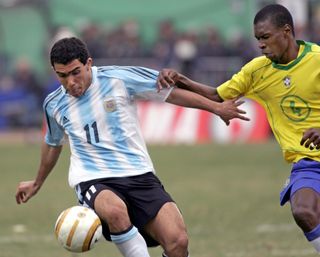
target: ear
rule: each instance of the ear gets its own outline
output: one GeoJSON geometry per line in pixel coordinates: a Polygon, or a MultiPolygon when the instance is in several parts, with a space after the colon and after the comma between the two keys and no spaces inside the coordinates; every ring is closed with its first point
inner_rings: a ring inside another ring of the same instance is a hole
{"type": "Polygon", "coordinates": [[[291,26],[289,24],[285,24],[283,28],[284,33],[287,35],[293,35],[293,32],[291,26]]]}
{"type": "Polygon", "coordinates": [[[88,69],[91,68],[93,61],[91,57],[90,56],[87,60],[87,63],[86,64],[88,69]]]}

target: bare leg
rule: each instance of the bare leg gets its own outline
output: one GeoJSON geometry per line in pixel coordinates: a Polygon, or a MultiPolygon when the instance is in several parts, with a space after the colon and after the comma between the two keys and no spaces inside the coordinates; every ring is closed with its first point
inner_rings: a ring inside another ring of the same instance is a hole
{"type": "Polygon", "coordinates": [[[170,202],[163,205],[154,219],[148,223],[146,227],[146,231],[159,242],[164,249],[167,256],[170,257],[188,257],[188,237],[185,225],[181,214],[175,203],[170,202]]]}
{"type": "Polygon", "coordinates": [[[95,209],[100,218],[101,218],[108,224],[110,231],[112,241],[114,242],[124,257],[150,257],[148,251],[146,243],[144,239],[140,234],[137,229],[131,223],[128,213],[126,205],[123,200],[110,190],[102,190],[97,196],[94,203],[95,209]]]}

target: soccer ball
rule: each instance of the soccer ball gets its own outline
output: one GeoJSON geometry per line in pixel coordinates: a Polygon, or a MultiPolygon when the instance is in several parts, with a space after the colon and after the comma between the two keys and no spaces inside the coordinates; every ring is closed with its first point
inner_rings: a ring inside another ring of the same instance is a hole
{"type": "Polygon", "coordinates": [[[81,206],[73,206],[63,211],[59,216],[55,224],[55,234],[57,239],[64,248],[72,252],[84,252],[89,250],[93,248],[96,242],[101,238],[102,234],[102,229],[101,222],[98,216],[92,209],[81,206]]]}

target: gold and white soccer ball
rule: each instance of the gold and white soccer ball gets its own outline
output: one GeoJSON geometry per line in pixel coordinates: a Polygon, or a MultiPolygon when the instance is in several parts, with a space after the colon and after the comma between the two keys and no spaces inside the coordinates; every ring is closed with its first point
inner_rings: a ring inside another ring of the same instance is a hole
{"type": "Polygon", "coordinates": [[[92,249],[102,236],[102,229],[101,222],[99,218],[95,212],[91,209],[86,207],[80,206],[73,206],[61,212],[55,224],[55,234],[57,239],[64,248],[72,252],[84,252],[92,249]]]}

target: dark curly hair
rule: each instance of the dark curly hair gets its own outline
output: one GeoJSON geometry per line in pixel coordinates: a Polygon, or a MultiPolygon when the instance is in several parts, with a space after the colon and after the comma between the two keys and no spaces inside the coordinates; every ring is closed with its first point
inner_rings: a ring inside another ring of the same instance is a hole
{"type": "Polygon", "coordinates": [[[54,44],[51,49],[50,54],[50,60],[52,67],[53,67],[55,63],[63,64],[67,64],[76,59],[78,59],[82,64],[86,64],[87,61],[90,56],[89,52],[85,43],[79,39],[75,37],[71,37],[69,38],[65,38],[61,39],[54,43],[54,44]]]}
{"type": "Polygon", "coordinates": [[[256,15],[254,19],[254,25],[255,25],[260,22],[265,20],[270,19],[271,23],[275,25],[276,27],[280,28],[286,25],[287,24],[291,27],[293,35],[295,36],[293,19],[288,9],[281,5],[277,4],[272,4],[266,6],[259,11],[256,15]]]}

